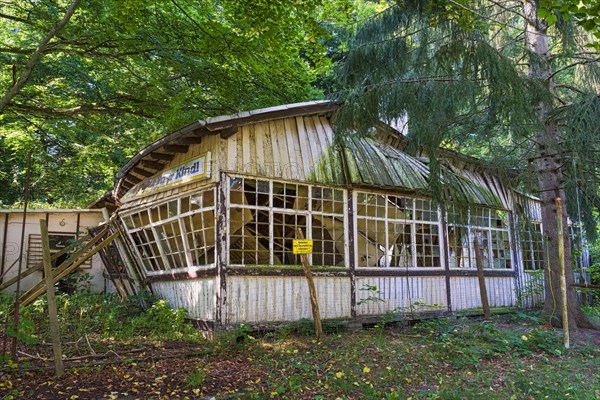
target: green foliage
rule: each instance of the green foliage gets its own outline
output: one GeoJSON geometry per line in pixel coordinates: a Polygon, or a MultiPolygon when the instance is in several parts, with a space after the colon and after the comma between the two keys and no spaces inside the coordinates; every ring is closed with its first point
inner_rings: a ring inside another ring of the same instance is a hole
{"type": "MultiPolygon", "coordinates": [[[[199,332],[190,324],[185,321],[186,313],[185,309],[171,309],[166,301],[153,299],[144,292],[128,298],[122,302],[115,296],[78,291],[70,295],[61,294],[56,296],[59,322],[62,337],[76,340],[87,335],[99,335],[124,339],[132,339],[146,337],[161,339],[199,338],[199,332]]],[[[38,341],[49,340],[49,328],[47,314],[47,302],[45,298],[40,298],[30,305],[21,309],[18,338],[26,343],[38,341]]],[[[0,317],[5,317],[6,313],[12,306],[14,299],[9,296],[4,296],[0,304],[0,317]]],[[[15,332],[11,327],[8,332],[15,332]]]]}
{"type": "Polygon", "coordinates": [[[313,321],[305,318],[290,323],[279,329],[278,331],[280,335],[285,336],[292,334],[307,337],[314,337],[315,333],[313,321]]]}
{"type": "Polygon", "coordinates": [[[146,336],[160,338],[169,338],[174,339],[195,334],[196,330],[191,324],[184,323],[188,312],[184,308],[171,309],[166,300],[158,300],[145,312],[133,318],[129,323],[130,324],[124,331],[124,335],[139,336],[146,336]]]}
{"type": "Polygon", "coordinates": [[[595,41],[587,44],[591,47],[600,50],[600,5],[597,1],[591,0],[540,0],[540,7],[538,12],[538,16],[546,21],[550,25],[556,24],[559,19],[567,21],[571,19],[575,19],[578,25],[593,35],[595,41]]]}
{"type": "Polygon", "coordinates": [[[207,377],[207,373],[205,369],[201,368],[196,368],[187,374],[185,378],[185,385],[190,388],[197,388],[202,387],[207,377]]]}
{"type": "Polygon", "coordinates": [[[537,270],[528,272],[531,278],[526,286],[520,287],[515,289],[516,293],[516,297],[517,307],[521,308],[527,303],[529,299],[537,298],[538,296],[543,295],[545,289],[544,284],[544,270],[537,270]]]}
{"type": "MultiPolygon", "coordinates": [[[[54,380],[46,392],[49,397],[71,398],[86,393],[90,397],[102,397],[105,382],[114,386],[114,393],[126,393],[132,386],[136,388],[134,398],[189,396],[203,398],[252,398],[371,399],[467,399],[484,397],[503,399],[541,398],[558,399],[566,398],[595,399],[599,388],[594,376],[600,349],[576,340],[569,351],[557,353],[560,335],[554,330],[541,327],[539,318],[531,314],[514,314],[485,321],[469,319],[446,319],[425,321],[410,328],[390,329],[376,335],[371,330],[327,335],[317,343],[313,337],[298,336],[288,333],[285,337],[266,335],[245,342],[243,347],[231,346],[232,331],[215,333],[215,341],[201,345],[209,350],[170,359],[172,346],[159,347],[163,339],[150,337],[141,338],[143,344],[158,351],[156,355],[168,355],[169,360],[143,360],[148,354],[132,363],[77,367],[73,375],[85,376],[94,371],[95,380],[54,380]],[[120,387],[115,385],[114,376],[124,376],[120,387]]],[[[48,379],[47,371],[19,373],[17,364],[8,358],[3,370],[2,395],[12,395],[16,398],[31,398],[28,382],[42,382],[48,379]]],[[[116,354],[130,345],[132,338],[119,343],[118,339],[89,335],[90,345],[98,351],[104,342],[116,354]]],[[[182,342],[177,347],[199,349],[194,338],[182,342]]],[[[36,354],[35,348],[25,352],[36,354]]]]}
{"type": "MultiPolygon", "coordinates": [[[[85,206],[110,189],[118,169],[134,154],[157,138],[194,120],[251,109],[320,98],[323,94],[310,84],[329,69],[330,59],[326,57],[327,27],[344,20],[344,11],[352,7],[350,0],[289,2],[285,1],[219,1],[161,0],[149,3],[141,0],[114,1],[89,0],[81,2],[67,25],[51,39],[42,57],[34,66],[26,84],[0,115],[0,184],[4,189],[0,195],[0,207],[18,206],[22,200],[27,154],[33,154],[31,178],[33,206],[85,206]]],[[[0,17],[0,98],[11,88],[14,72],[17,78],[28,69],[27,63],[40,41],[64,14],[66,6],[64,1],[52,0],[40,4],[18,0],[3,5],[0,17]]]]}
{"type": "Polygon", "coordinates": [[[424,149],[431,159],[431,193],[439,199],[443,194],[439,175],[442,168],[437,160],[440,145],[461,151],[466,147],[481,149],[484,142],[493,145],[485,154],[511,155],[511,160],[504,160],[501,164],[515,166],[515,160],[521,156],[520,152],[495,151],[502,142],[490,139],[508,134],[516,141],[520,141],[530,133],[535,120],[535,105],[539,100],[551,96],[545,86],[527,77],[516,62],[524,54],[513,46],[498,46],[489,39],[513,41],[513,35],[487,19],[494,11],[493,7],[481,7],[470,13],[450,2],[400,1],[376,17],[365,22],[356,33],[345,59],[338,67],[337,74],[342,89],[337,96],[344,104],[336,119],[337,131],[347,133],[357,130],[359,134],[367,134],[380,120],[393,126],[397,121],[409,117],[408,139],[410,144],[409,149],[424,149]],[[477,18],[479,22],[468,29],[464,28],[465,19],[477,18]],[[446,14],[448,6],[452,9],[450,16],[446,14]]]}
{"type": "Polygon", "coordinates": [[[383,293],[376,286],[364,284],[359,290],[365,292],[366,297],[361,297],[357,303],[357,305],[367,304],[374,302],[386,302],[380,297],[383,293]]]}
{"type": "Polygon", "coordinates": [[[544,352],[550,354],[561,355],[560,339],[551,328],[539,327],[530,328],[523,331],[505,330],[500,329],[493,323],[483,322],[476,324],[465,324],[447,319],[437,319],[420,323],[414,327],[416,331],[435,341],[433,349],[437,357],[452,363],[453,367],[460,368],[467,366],[478,366],[484,360],[488,360],[500,354],[509,353],[515,355],[529,355],[539,352],[544,352]]]}
{"type": "Polygon", "coordinates": [[[600,81],[598,63],[578,46],[587,39],[571,25],[564,23],[549,33],[552,48],[555,53],[551,67],[553,85],[549,85],[546,79],[535,79],[521,61],[529,57],[532,68],[544,62],[530,52],[523,41],[521,17],[513,11],[523,6],[517,2],[508,2],[505,7],[486,2],[409,0],[397,2],[381,13],[360,25],[350,43],[348,52],[336,71],[340,89],[336,95],[345,105],[336,117],[339,132],[365,134],[380,121],[394,125],[398,119],[409,118],[408,149],[424,149],[431,159],[432,179],[430,183],[432,193],[441,196],[437,157],[441,146],[487,160],[498,172],[510,170],[521,175],[514,182],[535,193],[538,183],[534,170],[524,160],[537,160],[532,135],[547,121],[538,121],[537,106],[541,101],[555,106],[552,117],[562,130],[561,154],[569,199],[567,203],[571,215],[577,215],[591,227],[591,210],[599,205],[596,189],[599,181],[596,154],[600,144],[596,139],[598,127],[598,97],[593,89],[600,81]],[[578,190],[580,200],[574,201],[578,190]]]}
{"type": "Polygon", "coordinates": [[[592,284],[600,284],[600,263],[596,263],[589,267],[588,271],[590,275],[592,284]]]}
{"type": "Polygon", "coordinates": [[[256,339],[251,335],[252,333],[252,329],[249,325],[242,323],[235,329],[234,334],[235,339],[236,343],[243,343],[254,340],[256,339]]]}

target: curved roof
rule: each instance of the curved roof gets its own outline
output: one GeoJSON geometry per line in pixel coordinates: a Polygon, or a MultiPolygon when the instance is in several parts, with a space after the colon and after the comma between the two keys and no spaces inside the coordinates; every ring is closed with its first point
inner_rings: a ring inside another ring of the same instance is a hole
{"type": "Polygon", "coordinates": [[[114,198],[120,198],[125,192],[145,178],[152,176],[164,169],[177,153],[186,153],[190,144],[200,143],[203,136],[215,135],[219,134],[224,138],[231,136],[237,132],[239,126],[255,122],[276,119],[280,118],[331,112],[339,107],[331,101],[313,101],[266,108],[229,115],[208,118],[208,119],[195,121],[176,131],[152,143],[130,159],[126,165],[121,168],[117,175],[113,194],[114,198]]]}
{"type": "MultiPolygon", "coordinates": [[[[428,161],[410,156],[391,143],[385,143],[379,138],[355,137],[336,137],[322,152],[307,180],[321,184],[399,190],[425,194],[429,191],[429,181],[430,171],[428,161]]],[[[119,171],[113,193],[114,198],[119,198],[134,186],[146,178],[153,176],[165,168],[177,153],[186,153],[190,145],[201,142],[203,137],[218,134],[223,138],[227,138],[235,134],[240,126],[253,123],[283,118],[321,114],[328,114],[335,111],[338,107],[335,103],[327,101],[315,101],[268,108],[196,121],[154,142],[138,153],[119,171]]],[[[481,180],[466,176],[450,167],[442,167],[442,182],[448,198],[458,202],[480,204],[498,208],[507,208],[507,202],[502,200],[498,190],[481,180]]]]}

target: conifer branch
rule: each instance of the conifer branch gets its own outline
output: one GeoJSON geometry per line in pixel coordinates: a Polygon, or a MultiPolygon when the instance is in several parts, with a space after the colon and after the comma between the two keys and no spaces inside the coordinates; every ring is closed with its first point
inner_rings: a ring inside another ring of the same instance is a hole
{"type": "Polygon", "coordinates": [[[594,59],[588,59],[576,62],[573,63],[558,69],[549,75],[546,79],[546,80],[550,80],[555,76],[563,71],[569,69],[578,65],[584,65],[597,62],[600,61],[600,57],[598,57],[594,59]]]}
{"type": "Polygon", "coordinates": [[[425,83],[434,82],[455,82],[466,81],[463,79],[450,77],[438,76],[434,76],[432,77],[422,77],[410,79],[402,79],[388,80],[375,84],[367,85],[363,86],[365,92],[374,89],[386,86],[401,84],[425,83]]]}
{"type": "Polygon", "coordinates": [[[568,89],[572,91],[576,92],[579,94],[584,94],[584,91],[581,90],[577,88],[572,85],[564,84],[559,84],[555,85],[556,90],[557,89],[568,89]]]}
{"type": "Polygon", "coordinates": [[[526,19],[526,17],[524,14],[517,11],[520,7],[519,5],[516,5],[511,8],[509,8],[505,6],[501,3],[497,1],[491,0],[489,1],[492,3],[503,10],[526,19]]]}
{"type": "Polygon", "coordinates": [[[515,29],[520,29],[510,24],[505,22],[501,22],[491,17],[486,16],[478,12],[477,11],[467,7],[453,0],[449,0],[449,2],[479,17],[484,19],[498,24],[502,26],[509,27],[515,29]]]}

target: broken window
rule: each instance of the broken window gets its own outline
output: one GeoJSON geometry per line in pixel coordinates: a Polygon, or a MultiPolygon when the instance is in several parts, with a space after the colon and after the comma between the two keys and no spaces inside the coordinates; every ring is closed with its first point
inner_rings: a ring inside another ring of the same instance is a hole
{"type": "Polygon", "coordinates": [[[543,265],[544,253],[544,243],[542,229],[542,225],[540,222],[529,221],[525,225],[521,233],[521,242],[523,262],[523,266],[524,270],[543,270],[544,264],[543,265]]]}
{"type": "Polygon", "coordinates": [[[479,248],[483,268],[490,269],[512,269],[512,262],[507,212],[503,210],[496,210],[480,207],[468,209],[451,206],[448,211],[447,239],[450,268],[477,268],[476,261],[475,248],[479,248]]]}
{"type": "Polygon", "coordinates": [[[439,236],[439,225],[438,210],[429,200],[384,194],[359,192],[356,195],[356,238],[359,267],[441,267],[439,236]]]}
{"type": "Polygon", "coordinates": [[[145,268],[149,272],[188,267],[207,266],[215,263],[215,188],[210,188],[148,206],[125,211],[121,216],[127,231],[145,268]]]}
{"type": "Polygon", "coordinates": [[[229,226],[230,238],[229,249],[230,265],[297,265],[301,263],[300,256],[293,254],[293,240],[298,238],[298,228],[306,239],[313,239],[313,253],[307,257],[313,266],[343,266],[345,258],[345,233],[344,224],[345,190],[301,184],[239,177],[231,177],[229,182],[230,192],[229,226]]]}

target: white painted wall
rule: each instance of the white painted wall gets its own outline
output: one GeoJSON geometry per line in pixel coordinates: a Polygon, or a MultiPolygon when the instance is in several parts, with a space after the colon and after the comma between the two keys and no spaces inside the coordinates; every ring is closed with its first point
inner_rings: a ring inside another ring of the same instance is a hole
{"type": "MultiPolygon", "coordinates": [[[[5,259],[1,270],[6,271],[3,280],[11,279],[17,275],[18,267],[18,258],[22,253],[22,271],[26,270],[29,238],[31,234],[40,235],[39,219],[48,219],[48,229],[50,233],[77,233],[77,215],[80,214],[79,229],[79,235],[85,235],[90,228],[96,227],[103,222],[102,210],[92,210],[82,209],[80,210],[28,210],[25,225],[25,238],[22,250],[20,245],[23,222],[23,214],[21,210],[0,210],[0,260],[5,259]]],[[[95,292],[102,292],[106,286],[106,279],[103,275],[104,266],[99,255],[95,254],[91,260],[91,267],[84,267],[81,271],[89,273],[91,277],[91,289],[95,292]]],[[[21,290],[26,291],[39,282],[42,278],[42,272],[37,272],[21,280],[21,290]]],[[[16,283],[4,291],[11,293],[16,290],[16,283]]]]}
{"type": "Polygon", "coordinates": [[[356,289],[357,315],[379,315],[391,311],[406,312],[404,313],[435,311],[447,311],[447,305],[445,276],[433,277],[406,276],[404,277],[356,277],[356,289]],[[367,290],[367,288],[377,288],[376,292],[367,290]],[[369,297],[377,298],[380,300],[369,299],[369,297]]]}
{"type": "Polygon", "coordinates": [[[152,288],[155,295],[168,301],[171,308],[185,308],[188,312],[188,317],[193,319],[204,320],[211,320],[215,319],[216,302],[215,301],[215,278],[207,278],[205,279],[194,279],[179,281],[164,281],[152,283],[152,288]]]}
{"type": "MultiPolygon", "coordinates": [[[[227,290],[225,324],[238,324],[244,322],[267,322],[294,321],[305,318],[312,319],[312,313],[307,282],[305,277],[267,276],[229,276],[227,280],[227,290]]],[[[350,283],[350,277],[314,277],[321,318],[325,319],[338,318],[351,318],[350,283]]]]}

